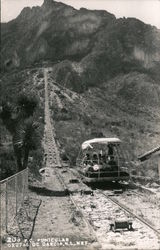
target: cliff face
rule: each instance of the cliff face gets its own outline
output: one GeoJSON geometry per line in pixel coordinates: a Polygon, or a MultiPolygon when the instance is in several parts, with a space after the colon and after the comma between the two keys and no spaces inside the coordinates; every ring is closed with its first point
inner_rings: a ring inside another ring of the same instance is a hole
{"type": "MultiPolygon", "coordinates": [[[[160,59],[160,31],[154,27],[145,24],[137,19],[131,18],[116,19],[114,15],[104,11],[88,10],[83,8],[77,10],[70,6],[51,0],[45,0],[42,7],[24,8],[18,17],[6,24],[2,24],[2,68],[23,67],[37,63],[41,63],[44,61],[49,61],[53,63],[61,62],[58,66],[61,70],[64,66],[63,60],[68,60],[72,67],[68,66],[71,70],[64,75],[65,81],[68,86],[72,85],[70,78],[67,82],[68,74],[78,82],[80,77],[81,86],[80,91],[89,86],[99,85],[102,82],[107,80],[120,73],[126,73],[134,71],[144,72],[145,71],[154,72],[154,76],[159,79],[158,70],[160,59]]],[[[59,78],[59,75],[54,76],[59,78]]]]}
{"type": "Polygon", "coordinates": [[[91,44],[93,39],[93,35],[104,25],[108,23],[116,17],[106,12],[89,11],[84,9],[78,11],[71,7],[64,4],[46,0],[41,7],[33,7],[32,9],[28,7],[23,9],[19,16],[14,20],[2,26],[2,42],[3,46],[2,53],[3,61],[11,59],[15,50],[19,56],[22,65],[26,65],[32,63],[43,60],[49,60],[54,61],[69,57],[81,58],[91,50],[91,44]]]}

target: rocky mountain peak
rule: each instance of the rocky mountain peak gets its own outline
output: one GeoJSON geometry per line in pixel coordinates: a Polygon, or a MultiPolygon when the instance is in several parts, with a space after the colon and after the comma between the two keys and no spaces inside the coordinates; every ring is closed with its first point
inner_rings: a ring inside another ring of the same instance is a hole
{"type": "Polygon", "coordinates": [[[9,24],[2,25],[2,32],[1,36],[2,46],[2,65],[5,69],[7,61],[13,61],[13,52],[16,51],[20,63],[20,67],[25,67],[31,64],[40,63],[44,61],[57,62],[62,62],[58,67],[59,77],[62,76],[61,71],[63,71],[65,80],[70,86],[79,82],[78,86],[95,86],[121,73],[127,73],[135,71],[143,72],[149,69],[155,72],[156,79],[160,79],[159,73],[160,53],[160,34],[159,30],[134,18],[124,18],[118,19],[112,14],[104,10],[89,10],[85,8],[77,10],[70,6],[63,3],[52,0],[45,0],[41,7],[39,6],[30,8],[28,7],[23,9],[20,15],[9,24]],[[72,69],[72,63],[79,63],[76,69],[72,69]],[[63,61],[67,60],[71,63],[64,67],[63,61]],[[78,69],[76,73],[77,68],[80,69],[80,74],[78,69]]]}
{"type": "Polygon", "coordinates": [[[50,8],[51,9],[57,7],[55,8],[66,7],[67,8],[69,6],[61,2],[57,2],[53,0],[44,0],[42,7],[44,9],[49,9],[50,8]]]}
{"type": "Polygon", "coordinates": [[[54,1],[52,0],[44,0],[43,5],[43,6],[48,7],[53,6],[54,1]]]}
{"type": "Polygon", "coordinates": [[[27,15],[31,12],[31,8],[30,7],[27,7],[23,8],[23,9],[18,17],[25,17],[23,18],[27,17],[27,15]]]}

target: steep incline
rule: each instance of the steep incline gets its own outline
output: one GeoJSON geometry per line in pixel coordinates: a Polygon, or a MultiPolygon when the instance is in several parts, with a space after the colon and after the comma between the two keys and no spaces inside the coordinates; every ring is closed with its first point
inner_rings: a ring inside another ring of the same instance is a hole
{"type": "Polygon", "coordinates": [[[51,124],[49,107],[48,92],[48,88],[47,69],[44,69],[45,91],[45,138],[44,143],[45,148],[46,164],[47,169],[45,173],[44,185],[46,189],[46,194],[41,195],[39,194],[37,195],[33,194],[36,198],[41,199],[42,202],[38,212],[32,237],[32,241],[30,245],[30,249],[34,248],[34,243],[38,245],[39,250],[50,245],[50,247],[56,247],[53,249],[59,249],[61,240],[67,238],[63,244],[75,244],[74,250],[82,248],[76,246],[76,241],[86,241],[87,245],[81,249],[93,249],[90,244],[93,240],[90,229],[83,220],[82,216],[78,214],[74,205],[71,201],[70,197],[65,195],[63,183],[58,177],[56,168],[61,166],[59,153],[54,137],[55,137],[54,128],[51,124]],[[52,241],[44,241],[41,239],[51,239],[52,237],[52,241]]]}

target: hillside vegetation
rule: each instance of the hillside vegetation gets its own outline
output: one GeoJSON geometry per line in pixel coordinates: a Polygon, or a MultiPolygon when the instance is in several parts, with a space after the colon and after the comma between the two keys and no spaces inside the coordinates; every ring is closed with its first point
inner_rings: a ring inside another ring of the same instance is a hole
{"type": "MultiPolygon", "coordinates": [[[[12,107],[13,115],[13,119],[16,114],[17,106],[17,101],[21,94],[29,95],[29,98],[32,94],[36,94],[38,105],[33,119],[37,122],[39,126],[38,125],[36,140],[36,146],[34,150],[32,149],[29,155],[29,167],[33,175],[37,177],[38,169],[42,166],[43,158],[43,149],[42,144],[44,125],[44,88],[43,79],[38,78],[40,71],[34,70],[23,70],[25,71],[16,72],[9,74],[4,74],[1,80],[0,85],[0,109],[3,102],[7,102],[12,107]]],[[[16,162],[16,158],[14,153],[13,146],[12,137],[9,131],[6,129],[4,124],[0,118],[0,175],[1,180],[11,175],[16,173],[18,169],[16,162]]]]}
{"type": "MultiPolygon", "coordinates": [[[[131,164],[130,166],[136,169],[139,164],[136,157],[159,144],[160,130],[159,124],[160,122],[160,115],[159,111],[160,105],[159,101],[160,91],[160,86],[155,83],[151,84],[152,80],[150,78],[146,78],[146,75],[135,72],[131,74],[127,74],[116,77],[109,81],[103,84],[101,88],[95,87],[85,91],[84,93],[78,93],[68,89],[59,85],[55,85],[51,72],[49,73],[50,93],[50,102],[52,113],[52,117],[55,123],[57,138],[60,143],[62,156],[69,159],[71,163],[71,166],[75,166],[76,158],[79,152],[81,144],[85,140],[97,137],[118,137],[122,140],[123,144],[124,153],[131,164]],[[53,89],[58,88],[55,93],[59,96],[59,101],[53,95],[53,89]],[[137,86],[140,81],[141,85],[137,87],[137,86]]],[[[157,165],[153,165],[151,169],[147,169],[147,164],[142,165],[142,174],[155,177],[157,165]]]]}

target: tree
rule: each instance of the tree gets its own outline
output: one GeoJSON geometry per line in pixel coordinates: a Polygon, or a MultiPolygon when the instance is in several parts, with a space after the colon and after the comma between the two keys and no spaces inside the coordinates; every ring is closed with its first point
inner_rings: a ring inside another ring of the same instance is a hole
{"type": "Polygon", "coordinates": [[[9,132],[11,133],[12,137],[14,152],[17,161],[17,165],[18,171],[20,171],[26,168],[28,164],[29,151],[36,148],[36,132],[38,125],[38,123],[34,122],[34,113],[37,106],[38,102],[34,94],[30,94],[30,96],[29,96],[25,93],[23,93],[18,96],[17,100],[16,105],[10,103],[5,101],[5,103],[3,100],[1,107],[0,118],[2,119],[3,123],[9,132]]]}

